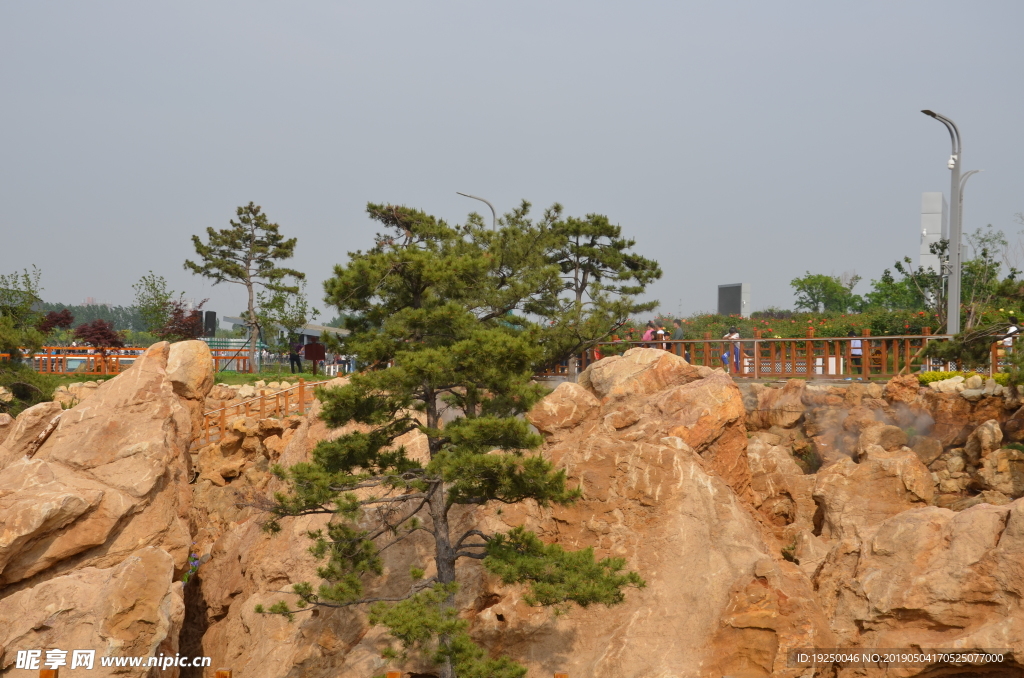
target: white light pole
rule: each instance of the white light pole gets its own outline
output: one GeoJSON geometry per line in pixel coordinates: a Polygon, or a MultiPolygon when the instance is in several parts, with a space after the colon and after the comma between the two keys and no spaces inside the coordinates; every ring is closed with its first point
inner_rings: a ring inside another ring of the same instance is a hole
{"type": "Polygon", "coordinates": [[[961,257],[962,227],[960,219],[961,209],[961,185],[960,170],[962,159],[962,145],[959,131],[953,120],[929,110],[922,110],[923,113],[943,123],[951,135],[952,151],[948,165],[952,173],[950,197],[951,207],[949,234],[949,275],[947,289],[947,334],[954,335],[960,333],[960,313],[962,261],[961,257]]]}

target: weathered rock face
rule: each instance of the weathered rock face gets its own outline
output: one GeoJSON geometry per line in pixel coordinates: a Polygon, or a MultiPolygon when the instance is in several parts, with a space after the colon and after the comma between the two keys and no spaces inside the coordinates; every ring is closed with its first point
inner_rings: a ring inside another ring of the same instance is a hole
{"type": "MultiPolygon", "coordinates": [[[[719,371],[700,370],[665,352],[648,349],[598,363],[582,373],[579,384],[562,384],[528,416],[549,438],[544,453],[584,490],[584,499],[573,506],[543,510],[526,505],[454,512],[454,523],[497,532],[522,523],[549,541],[571,548],[593,546],[599,555],[622,556],[648,580],[646,589],[628,591],[625,604],[609,609],[594,607],[557,617],[522,603],[522,590],[500,586],[473,561],[460,566],[460,607],[472,623],[472,634],[493,652],[507,653],[528,666],[532,675],[549,675],[556,670],[596,677],[656,675],[797,675],[784,667],[786,647],[827,646],[833,639],[806,577],[797,566],[782,559],[766,519],[736,493],[752,496],[741,395],[728,377],[719,371]]],[[[265,535],[251,513],[225,532],[200,570],[205,628],[197,630],[205,654],[247,676],[258,678],[296,673],[309,676],[372,675],[381,671],[381,630],[367,628],[361,610],[325,611],[300,616],[294,624],[253,613],[255,604],[271,605],[295,581],[316,581],[304,531],[321,524],[315,520],[284,520],[281,534],[265,535]]],[[[411,540],[387,556],[382,593],[402,591],[401,576],[429,546],[411,540]]],[[[317,439],[328,436],[321,422],[304,421],[290,441],[280,461],[286,465],[303,459],[317,439]]],[[[758,487],[801,470],[769,450],[758,456],[758,487]]],[[[806,485],[800,498],[803,521],[813,505],[806,485]]],[[[406,671],[427,671],[411,664],[406,671]]]]}
{"type": "MultiPolygon", "coordinates": [[[[96,649],[99,655],[146,655],[158,651],[175,653],[184,610],[180,583],[173,583],[185,566],[191,541],[188,520],[192,492],[188,484],[188,449],[194,435],[193,416],[201,407],[213,368],[208,349],[200,341],[153,345],[127,372],[98,386],[91,397],[66,411],[57,403],[48,403],[24,412],[3,446],[8,452],[0,476],[0,672],[12,666],[17,649],[49,647],[96,649]]],[[[127,671],[120,674],[141,676],[146,670],[127,671]]]]}
{"type": "Polygon", "coordinates": [[[0,445],[0,470],[21,458],[33,455],[57,426],[63,411],[60,405],[54,402],[44,402],[24,410],[13,423],[7,436],[0,445]]]}
{"type": "Polygon", "coordinates": [[[840,540],[826,559],[816,580],[820,598],[827,609],[840,647],[906,647],[1013,648],[1016,657],[1024,645],[1024,613],[1021,609],[1021,593],[1024,588],[1020,564],[1024,551],[1024,503],[1019,501],[1006,506],[978,505],[958,513],[935,507],[917,508],[892,517],[870,530],[840,540]]]}
{"type": "MultiPolygon", "coordinates": [[[[174,582],[175,566],[172,557],[164,550],[148,547],[134,552],[115,567],[104,569],[85,567],[0,598],[0,648],[3,652],[2,670],[11,669],[18,650],[36,650],[49,648],[97,650],[90,676],[145,676],[150,670],[101,667],[100,656],[138,656],[175,655],[178,651],[178,636],[185,616],[181,582],[174,582]]],[[[160,675],[177,676],[177,671],[170,668],[160,675]]],[[[70,668],[70,652],[66,659],[70,668]]]]}
{"type": "Polygon", "coordinates": [[[912,450],[904,447],[891,452],[876,446],[868,448],[860,464],[845,459],[818,471],[813,497],[821,504],[823,512],[821,535],[827,539],[841,539],[846,536],[860,534],[866,529],[876,526],[888,518],[914,508],[928,505],[934,495],[933,481],[927,469],[912,450]]]}

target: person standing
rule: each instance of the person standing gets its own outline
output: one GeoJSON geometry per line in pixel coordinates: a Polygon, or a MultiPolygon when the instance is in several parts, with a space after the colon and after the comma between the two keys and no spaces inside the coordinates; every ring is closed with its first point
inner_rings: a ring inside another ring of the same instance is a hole
{"type": "Polygon", "coordinates": [[[303,368],[301,354],[304,348],[304,346],[301,339],[295,339],[290,345],[289,360],[291,373],[301,373],[303,368]]]}
{"type": "Polygon", "coordinates": [[[856,368],[856,374],[863,375],[862,359],[863,353],[862,344],[862,340],[857,337],[856,331],[850,330],[847,336],[851,338],[850,345],[850,373],[853,374],[856,368]]]}
{"type": "MultiPolygon", "coordinates": [[[[684,332],[682,328],[682,320],[677,318],[673,320],[673,325],[674,325],[670,340],[674,342],[680,342],[684,340],[684,332]]],[[[673,352],[677,355],[683,356],[689,361],[689,356],[685,354],[684,344],[679,343],[673,343],[673,352]]]]}
{"type": "MultiPolygon", "coordinates": [[[[646,330],[642,336],[641,341],[646,342],[652,342],[656,328],[654,321],[649,321],[646,326],[646,330]]],[[[644,347],[648,346],[645,342],[644,347]]]]}
{"type": "Polygon", "coordinates": [[[733,325],[723,337],[723,339],[731,343],[726,345],[726,351],[722,354],[722,359],[727,371],[729,371],[729,363],[733,363],[735,373],[739,373],[740,355],[740,335],[737,328],[733,325]]]}

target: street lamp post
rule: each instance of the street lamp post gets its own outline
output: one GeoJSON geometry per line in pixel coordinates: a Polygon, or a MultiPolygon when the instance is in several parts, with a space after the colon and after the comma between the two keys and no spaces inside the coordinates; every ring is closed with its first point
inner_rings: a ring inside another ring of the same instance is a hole
{"type": "Polygon", "coordinates": [[[973,170],[963,173],[960,183],[959,196],[959,222],[962,230],[964,221],[963,220],[963,203],[965,187],[969,178],[975,174],[984,171],[982,170],[973,170]]]}
{"type": "Polygon", "coordinates": [[[947,289],[947,334],[958,334],[960,329],[961,273],[961,251],[962,229],[960,217],[961,213],[961,183],[960,170],[962,159],[962,145],[959,131],[955,123],[948,118],[929,110],[923,110],[921,112],[943,123],[949,132],[952,144],[952,153],[948,165],[952,175],[950,197],[951,206],[949,234],[950,238],[949,249],[949,273],[947,289]]]}
{"type": "Polygon", "coordinates": [[[460,192],[456,194],[466,197],[477,200],[483,202],[488,205],[488,206],[492,212],[492,230],[496,230],[496,212],[494,206],[490,202],[483,198],[460,192]]]}

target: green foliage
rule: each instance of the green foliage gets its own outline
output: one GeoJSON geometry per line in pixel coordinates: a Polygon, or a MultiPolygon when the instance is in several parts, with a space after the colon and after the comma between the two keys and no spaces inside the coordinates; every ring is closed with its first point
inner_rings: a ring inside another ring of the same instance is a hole
{"type": "Polygon", "coordinates": [[[559,544],[545,545],[532,533],[518,526],[508,533],[495,535],[487,544],[484,566],[506,584],[529,583],[531,591],[523,599],[530,605],[557,605],[570,601],[584,607],[597,603],[608,605],[618,604],[624,600],[623,587],[643,588],[645,583],[636,572],[621,573],[626,563],[622,558],[607,558],[595,561],[592,547],[577,551],[565,551],[559,544]]]}
{"type": "Polygon", "coordinates": [[[192,236],[192,242],[201,263],[185,260],[185,269],[212,280],[214,285],[225,283],[240,284],[246,289],[248,301],[244,318],[250,330],[250,364],[255,364],[256,345],[261,327],[257,311],[256,285],[271,293],[296,294],[299,286],[285,284],[289,276],[297,281],[305,278],[304,274],[296,270],[278,266],[277,262],[291,258],[294,254],[297,238],[286,239],[280,234],[278,224],[270,222],[260,207],[251,202],[236,209],[237,221],[230,220],[230,228],[217,230],[211,227],[207,228],[207,242],[203,243],[199,236],[192,236]]]}
{"type": "MultiPolygon", "coordinates": [[[[143,327],[138,329],[153,333],[157,332],[167,325],[171,311],[170,304],[176,293],[168,288],[166,280],[163,276],[158,276],[151,270],[132,286],[135,291],[135,306],[142,321],[143,327]]],[[[180,293],[179,300],[184,294],[180,293]]]]}
{"type": "Polygon", "coordinates": [[[272,607],[268,611],[288,615],[308,605],[341,606],[372,602],[371,621],[386,625],[404,652],[419,651],[438,664],[443,678],[523,676],[522,668],[503,658],[488,658],[470,639],[454,607],[456,561],[460,558],[484,559],[488,567],[505,568],[510,581],[530,583],[539,603],[618,603],[622,587],[640,583],[637,575],[620,573],[625,563],[610,558],[595,563],[592,551],[572,553],[544,545],[523,530],[492,536],[475,529],[453,534],[447,515],[452,506],[534,501],[541,505],[572,503],[580,493],[566,487],[566,475],[533,451],[542,443],[522,417],[546,392],[532,381],[536,368],[551,357],[561,339],[530,318],[556,315],[564,287],[558,266],[549,257],[555,213],[550,211],[538,225],[528,221],[526,202],[494,232],[473,215],[464,226],[453,226],[417,210],[389,205],[368,205],[369,216],[384,227],[372,250],[353,253],[325,284],[327,299],[345,318],[349,333],[338,348],[359,357],[373,368],[352,376],[347,385],[320,393],[323,420],[331,427],[361,424],[362,428],[317,445],[309,462],[272,470],[290,489],[277,495],[270,530],[287,516],[321,513],[333,516],[326,529],[310,533],[312,554],[322,561],[319,586],[306,582],[293,586],[297,604],[272,607]],[[421,533],[434,539],[434,556],[411,570],[407,594],[385,599],[366,598],[366,583],[382,573],[381,550],[421,533]],[[427,438],[427,457],[412,459],[398,439],[417,430],[427,438]],[[431,565],[437,574],[422,579],[431,565]]]}
{"type": "Polygon", "coordinates": [[[487,658],[481,648],[473,642],[468,633],[469,622],[459,618],[456,609],[447,603],[456,593],[458,586],[453,583],[448,585],[436,584],[428,590],[417,593],[395,604],[377,603],[371,607],[369,619],[372,624],[386,626],[400,645],[400,652],[390,647],[382,654],[389,659],[405,660],[411,651],[430,658],[434,664],[451,667],[458,678],[523,678],[527,670],[505,657],[487,658]],[[444,643],[438,642],[439,637],[447,639],[444,643]]]}
{"type": "Polygon", "coordinates": [[[854,275],[848,282],[844,282],[840,277],[807,272],[804,276],[793,279],[790,284],[794,289],[796,296],[796,308],[812,312],[827,311],[844,313],[859,306],[861,302],[860,298],[852,294],[852,290],[861,277],[854,275]]]}
{"type": "Polygon", "coordinates": [[[58,303],[44,302],[38,305],[41,312],[58,312],[66,310],[70,312],[75,319],[75,326],[93,322],[98,319],[111,323],[117,331],[130,330],[140,332],[145,331],[145,323],[136,306],[114,306],[103,304],[73,305],[58,303]]]}
{"type": "MultiPolygon", "coordinates": [[[[23,410],[40,403],[52,400],[53,393],[58,385],[63,382],[80,381],[82,377],[77,377],[73,379],[65,379],[57,375],[36,372],[28,366],[11,361],[0,361],[0,386],[4,387],[11,391],[14,397],[12,401],[8,403],[0,401],[0,411],[16,417],[23,410]]],[[[0,324],[4,319],[0,318],[0,324]]]]}
{"type": "Polygon", "coordinates": [[[288,352],[290,343],[299,330],[318,316],[320,312],[315,308],[310,308],[305,292],[305,282],[300,280],[298,289],[294,293],[286,291],[261,292],[257,293],[257,312],[260,327],[264,328],[265,341],[272,351],[283,353],[288,352]],[[283,331],[283,336],[278,334],[279,328],[283,331]]]}
{"type": "MultiPolygon", "coordinates": [[[[637,241],[622,237],[622,229],[603,215],[589,214],[582,218],[571,217],[561,218],[562,207],[557,204],[546,212],[540,226],[541,231],[550,235],[551,241],[547,248],[547,260],[558,267],[565,294],[561,295],[557,309],[548,313],[549,324],[546,333],[553,348],[550,362],[558,362],[568,355],[574,355],[605,339],[620,328],[633,315],[653,310],[658,305],[657,301],[639,302],[638,297],[663,274],[658,264],[631,251],[637,241]]],[[[524,218],[528,204],[524,203],[521,216],[516,213],[515,218],[524,218]]]]}
{"type": "MultiPolygon", "coordinates": [[[[958,376],[966,378],[977,375],[985,379],[989,378],[987,371],[983,373],[967,371],[929,371],[916,374],[919,382],[923,387],[933,382],[940,381],[958,376]]],[[[1009,373],[1002,372],[993,374],[994,380],[1000,385],[1005,386],[1009,385],[1009,373]]]]}
{"type": "MultiPolygon", "coordinates": [[[[39,300],[41,271],[33,265],[31,272],[26,268],[20,273],[0,274],[0,353],[9,356],[11,365],[18,363],[22,357],[22,347],[29,356],[40,348],[44,336],[36,329],[41,317],[37,309],[39,300]]],[[[4,369],[4,364],[0,362],[0,369],[4,369]]]]}

